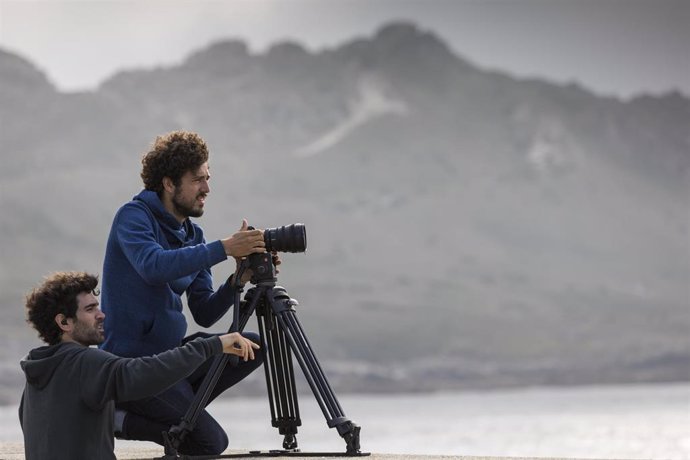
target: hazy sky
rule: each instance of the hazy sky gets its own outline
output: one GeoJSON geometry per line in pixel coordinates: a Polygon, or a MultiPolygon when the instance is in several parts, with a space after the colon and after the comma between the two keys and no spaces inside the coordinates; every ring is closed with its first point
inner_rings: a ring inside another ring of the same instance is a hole
{"type": "Polygon", "coordinates": [[[662,93],[676,88],[690,96],[690,0],[216,0],[94,0],[88,1],[42,0],[0,0],[0,47],[19,54],[36,64],[62,90],[92,88],[119,69],[178,64],[191,52],[222,38],[239,38],[245,40],[254,52],[262,52],[273,42],[288,39],[299,41],[311,50],[334,47],[355,37],[370,36],[384,23],[399,19],[412,20],[425,30],[433,30],[458,54],[485,68],[504,70],[518,76],[542,77],[558,83],[576,82],[600,94],[627,97],[641,92],[662,93]]]}

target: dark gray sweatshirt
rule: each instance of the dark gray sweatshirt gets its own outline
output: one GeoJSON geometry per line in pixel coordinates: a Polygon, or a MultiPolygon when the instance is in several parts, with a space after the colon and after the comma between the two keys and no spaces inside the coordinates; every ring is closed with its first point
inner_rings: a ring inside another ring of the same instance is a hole
{"type": "Polygon", "coordinates": [[[213,355],[222,353],[222,343],[218,337],[193,340],[181,347],[151,357],[135,358],[122,358],[102,350],[86,347],[72,342],[36,348],[20,363],[27,380],[19,410],[19,416],[24,436],[26,460],[62,459],[69,460],[114,459],[113,417],[114,401],[136,400],[157,394],[193,372],[196,368],[213,355]]]}

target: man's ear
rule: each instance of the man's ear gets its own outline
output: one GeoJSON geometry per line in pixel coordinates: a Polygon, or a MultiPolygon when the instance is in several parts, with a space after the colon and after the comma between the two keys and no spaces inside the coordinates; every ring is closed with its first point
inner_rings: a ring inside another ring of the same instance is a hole
{"type": "Polygon", "coordinates": [[[66,332],[67,331],[71,330],[71,327],[68,318],[63,314],[61,313],[56,315],[54,319],[56,323],[61,330],[66,332]]]}
{"type": "Polygon", "coordinates": [[[162,179],[162,183],[164,191],[170,194],[173,194],[175,189],[175,185],[172,179],[166,176],[162,179]]]}

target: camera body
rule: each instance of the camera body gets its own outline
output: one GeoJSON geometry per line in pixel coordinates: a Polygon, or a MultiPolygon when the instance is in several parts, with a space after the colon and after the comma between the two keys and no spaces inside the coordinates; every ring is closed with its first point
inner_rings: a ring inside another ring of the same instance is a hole
{"type": "Polygon", "coordinates": [[[272,252],[292,252],[294,253],[306,251],[306,229],[304,224],[297,223],[291,225],[272,228],[268,228],[264,230],[264,240],[266,249],[266,253],[256,253],[248,255],[249,267],[253,273],[251,281],[254,284],[264,281],[276,281],[276,272],[272,257],[272,252]]]}

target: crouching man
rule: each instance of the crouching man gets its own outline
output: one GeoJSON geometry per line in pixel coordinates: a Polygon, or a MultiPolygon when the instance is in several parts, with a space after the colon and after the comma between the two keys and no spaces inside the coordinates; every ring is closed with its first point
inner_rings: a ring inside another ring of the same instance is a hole
{"type": "Polygon", "coordinates": [[[151,357],[122,358],[89,346],[100,344],[104,339],[103,323],[105,316],[99,307],[96,289],[98,281],[95,276],[80,272],[60,272],[51,275],[39,286],[27,295],[28,321],[48,345],[34,349],[20,363],[27,378],[19,410],[19,417],[24,436],[26,459],[114,459],[114,402],[140,399],[157,394],[189,375],[213,355],[224,353],[237,355],[245,361],[254,359],[254,350],[260,347],[237,333],[197,339],[182,346],[151,357]]]}

